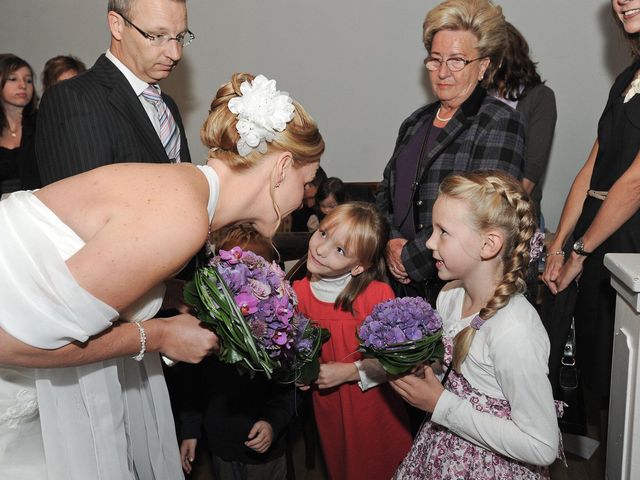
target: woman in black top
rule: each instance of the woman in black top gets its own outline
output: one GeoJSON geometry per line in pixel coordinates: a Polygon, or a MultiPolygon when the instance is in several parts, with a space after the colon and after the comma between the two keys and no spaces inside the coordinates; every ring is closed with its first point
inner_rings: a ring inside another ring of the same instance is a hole
{"type": "Polygon", "coordinates": [[[599,122],[597,139],[585,164],[578,173],[567,198],[555,237],[549,247],[543,279],[554,294],[566,289],[574,280],[579,279],[579,288],[575,312],[578,360],[584,373],[582,377],[587,387],[605,402],[609,394],[615,305],[615,291],[610,285],[610,276],[603,264],[604,255],[609,252],[640,253],[640,95],[636,95],[636,86],[640,84],[640,13],[637,2],[626,0],[612,0],[613,13],[629,41],[635,57],[634,63],[617,78],[610,92],[608,101],[599,122]],[[565,245],[568,255],[563,252],[565,245]]]}
{"type": "Polygon", "coordinates": [[[33,83],[33,70],[26,61],[12,54],[0,54],[0,125],[1,129],[0,142],[0,195],[23,189],[33,189],[41,186],[40,180],[35,159],[34,141],[37,97],[33,83]]]}

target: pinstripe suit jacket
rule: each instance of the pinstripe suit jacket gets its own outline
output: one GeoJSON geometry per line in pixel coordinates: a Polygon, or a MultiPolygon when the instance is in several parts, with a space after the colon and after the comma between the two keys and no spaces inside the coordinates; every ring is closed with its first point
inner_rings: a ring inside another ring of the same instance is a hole
{"type": "MultiPolygon", "coordinates": [[[[401,257],[404,266],[411,279],[418,282],[431,280],[435,274],[431,253],[425,244],[432,231],[431,222],[432,209],[436,199],[440,182],[448,175],[455,172],[478,170],[500,170],[521,179],[525,155],[525,121],[521,114],[488,94],[479,84],[472,94],[461,106],[436,139],[435,143],[426,154],[416,175],[416,187],[412,194],[412,200],[416,236],[404,246],[401,257]]],[[[391,238],[403,237],[394,221],[395,161],[412,137],[427,123],[432,122],[440,103],[436,102],[420,108],[410,115],[401,125],[393,154],[385,169],[376,200],[377,206],[387,217],[391,225],[391,238]]]]}
{"type": "MultiPolygon", "coordinates": [[[[169,159],[155,130],[145,111],[126,78],[105,55],[101,55],[91,69],[81,75],[53,86],[45,92],[41,101],[36,131],[36,154],[43,185],[107,164],[127,162],[168,163],[169,159]]],[[[178,125],[181,136],[181,161],[190,163],[190,156],[182,122],[177,106],[171,98],[163,92],[162,96],[178,125]]]]}

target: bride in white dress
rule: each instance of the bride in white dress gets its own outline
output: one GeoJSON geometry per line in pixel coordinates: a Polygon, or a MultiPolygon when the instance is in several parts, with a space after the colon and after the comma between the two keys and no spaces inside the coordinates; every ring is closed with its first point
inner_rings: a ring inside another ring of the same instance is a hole
{"type": "Polygon", "coordinates": [[[188,313],[165,319],[153,318],[162,303],[165,283],[201,249],[209,232],[234,223],[252,223],[262,235],[272,236],[280,220],[302,204],[304,184],[313,180],[325,145],[315,123],[299,104],[275,89],[275,81],[238,73],[218,90],[200,137],[210,149],[208,165],[114,164],[71,177],[34,192],[17,192],[0,203],[0,427],[0,479],[183,479],[173,422],[158,353],[178,361],[197,362],[218,349],[217,337],[188,313]]]}

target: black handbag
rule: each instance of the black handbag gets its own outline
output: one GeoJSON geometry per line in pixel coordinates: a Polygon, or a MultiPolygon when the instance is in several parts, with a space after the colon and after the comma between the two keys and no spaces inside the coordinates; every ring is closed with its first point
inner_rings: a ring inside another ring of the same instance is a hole
{"type": "Polygon", "coordinates": [[[578,291],[575,282],[557,295],[553,295],[548,289],[544,289],[541,317],[550,339],[549,378],[553,391],[554,399],[562,401],[566,404],[563,417],[558,419],[561,432],[582,435],[586,435],[586,418],[583,394],[580,381],[579,365],[576,364],[575,351],[576,353],[575,326],[573,320],[573,315],[578,291]]]}
{"type": "Polygon", "coordinates": [[[576,365],[575,353],[576,349],[575,332],[575,325],[573,321],[567,338],[559,372],[558,394],[557,397],[566,404],[563,415],[559,420],[559,425],[562,432],[578,435],[586,435],[586,415],[583,395],[580,383],[580,372],[576,365]]]}

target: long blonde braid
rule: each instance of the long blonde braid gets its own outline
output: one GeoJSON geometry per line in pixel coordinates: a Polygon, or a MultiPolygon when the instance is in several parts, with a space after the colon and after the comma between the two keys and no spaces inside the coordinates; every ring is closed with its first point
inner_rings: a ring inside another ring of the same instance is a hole
{"type": "MultiPolygon", "coordinates": [[[[440,194],[466,201],[469,207],[474,227],[479,231],[485,231],[491,228],[499,228],[505,233],[505,239],[502,251],[503,277],[486,306],[480,310],[479,315],[483,320],[488,320],[500,309],[507,305],[511,297],[526,290],[525,277],[530,255],[530,241],[536,229],[535,210],[526,193],[516,180],[502,172],[494,171],[470,172],[447,177],[440,186],[440,194]]],[[[453,368],[458,372],[467,355],[476,330],[469,325],[457,334],[454,341],[453,368]]]]}

